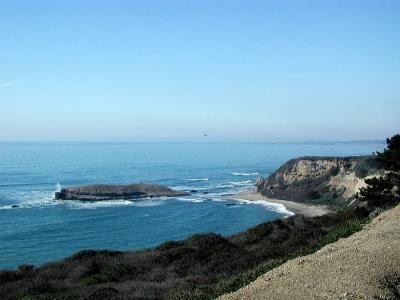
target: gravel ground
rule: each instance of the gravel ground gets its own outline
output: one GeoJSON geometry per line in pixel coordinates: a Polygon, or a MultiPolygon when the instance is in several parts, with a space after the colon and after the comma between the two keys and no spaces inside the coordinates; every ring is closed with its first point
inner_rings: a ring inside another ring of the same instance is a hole
{"type": "Polygon", "coordinates": [[[219,299],[229,300],[234,299],[400,299],[400,205],[383,213],[366,225],[363,230],[345,239],[341,239],[335,243],[324,247],[315,253],[307,256],[300,257],[290,261],[275,269],[261,276],[255,281],[234,293],[223,295],[219,299]]]}

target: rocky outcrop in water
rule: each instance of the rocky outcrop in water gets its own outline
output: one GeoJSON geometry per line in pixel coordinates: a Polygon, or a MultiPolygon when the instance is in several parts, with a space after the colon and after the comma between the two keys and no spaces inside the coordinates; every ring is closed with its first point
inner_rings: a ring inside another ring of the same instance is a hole
{"type": "Polygon", "coordinates": [[[152,197],[160,197],[164,196],[169,197],[188,195],[186,192],[178,191],[162,186],[153,184],[147,184],[141,183],[139,184],[117,185],[103,184],[89,185],[85,186],[64,188],[59,192],[55,192],[55,199],[68,200],[93,201],[120,199],[134,199],[152,197]]]}
{"type": "Polygon", "coordinates": [[[354,197],[358,190],[365,185],[364,179],[379,174],[380,165],[375,161],[372,156],[363,156],[361,157],[303,157],[290,160],[283,165],[275,172],[265,179],[259,178],[256,183],[258,191],[267,196],[272,198],[302,202],[311,202],[324,204],[328,204],[334,206],[346,206],[350,204],[355,204],[354,197]]]}

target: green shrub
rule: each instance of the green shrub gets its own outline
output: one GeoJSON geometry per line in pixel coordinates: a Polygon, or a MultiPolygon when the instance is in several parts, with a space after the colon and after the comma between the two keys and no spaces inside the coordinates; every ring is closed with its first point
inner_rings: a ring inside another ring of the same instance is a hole
{"type": "Polygon", "coordinates": [[[334,243],[335,242],[341,238],[345,238],[356,232],[360,231],[365,223],[365,221],[355,218],[356,219],[351,219],[346,221],[342,224],[341,224],[332,230],[321,240],[319,244],[319,248],[320,248],[328,244],[334,243]]]}
{"type": "Polygon", "coordinates": [[[368,170],[365,168],[356,168],[355,171],[355,176],[362,179],[363,178],[365,178],[368,174],[368,170]]]}
{"type": "Polygon", "coordinates": [[[377,152],[375,159],[377,162],[381,163],[385,172],[382,176],[372,178],[365,180],[367,186],[360,189],[359,193],[357,195],[357,199],[366,203],[373,208],[375,207],[386,208],[394,206],[400,202],[400,135],[398,133],[392,137],[387,139],[387,148],[381,153],[377,152]]]}
{"type": "Polygon", "coordinates": [[[35,267],[34,266],[34,265],[27,264],[23,264],[19,266],[18,267],[18,271],[21,271],[19,272],[25,273],[33,271],[35,267]]]}
{"type": "Polygon", "coordinates": [[[205,292],[199,289],[200,288],[195,288],[191,287],[193,288],[187,288],[176,291],[171,295],[167,299],[174,300],[210,300],[211,298],[210,293],[205,292]]]}
{"type": "Polygon", "coordinates": [[[235,291],[247,285],[253,281],[260,276],[280,265],[287,261],[289,257],[283,258],[269,261],[265,263],[259,265],[250,271],[244,272],[229,279],[220,281],[217,285],[213,297],[217,297],[221,295],[235,291]]]}
{"type": "Polygon", "coordinates": [[[184,244],[180,241],[167,241],[163,243],[154,249],[164,251],[171,249],[172,249],[178,246],[182,246],[184,244]]]}
{"type": "Polygon", "coordinates": [[[0,271],[0,284],[4,284],[10,282],[15,281],[21,278],[21,274],[15,271],[3,270],[5,271],[0,271]]]}
{"type": "Polygon", "coordinates": [[[100,255],[109,256],[117,256],[122,254],[123,252],[115,250],[82,250],[76,253],[72,256],[66,259],[71,260],[79,260],[83,259],[100,255]]]}
{"type": "Polygon", "coordinates": [[[117,282],[122,280],[125,275],[129,275],[134,273],[135,269],[134,267],[122,264],[119,264],[115,265],[108,265],[99,272],[99,273],[84,277],[81,282],[87,285],[92,285],[107,282],[117,282]]]}
{"type": "Polygon", "coordinates": [[[314,200],[319,199],[321,196],[319,192],[315,190],[311,190],[313,191],[309,191],[307,194],[307,199],[314,200]]]}

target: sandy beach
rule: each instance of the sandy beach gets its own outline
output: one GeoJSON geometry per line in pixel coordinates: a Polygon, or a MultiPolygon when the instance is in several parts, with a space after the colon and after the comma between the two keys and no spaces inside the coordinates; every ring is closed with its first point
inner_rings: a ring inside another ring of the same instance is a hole
{"type": "Polygon", "coordinates": [[[286,207],[286,209],[296,214],[300,214],[311,217],[316,216],[320,216],[333,211],[324,205],[311,205],[284,200],[274,199],[268,198],[255,191],[248,191],[246,192],[242,192],[237,194],[226,196],[226,197],[251,201],[258,201],[262,200],[271,203],[280,204],[286,207]]]}

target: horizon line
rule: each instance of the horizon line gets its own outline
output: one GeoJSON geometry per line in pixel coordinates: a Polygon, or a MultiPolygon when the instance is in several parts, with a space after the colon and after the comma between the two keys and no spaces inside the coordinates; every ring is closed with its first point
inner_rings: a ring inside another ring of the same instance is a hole
{"type": "Polygon", "coordinates": [[[22,143],[29,144],[182,144],[186,143],[201,144],[216,144],[231,143],[254,144],[309,144],[318,143],[322,144],[337,143],[386,143],[386,138],[384,139],[354,139],[344,140],[340,139],[336,140],[296,140],[268,141],[264,141],[228,140],[214,141],[216,140],[208,141],[197,141],[193,140],[181,141],[177,140],[173,141],[151,140],[147,141],[145,140],[141,141],[123,140],[106,140],[102,141],[92,140],[3,140],[5,141],[0,140],[0,144],[24,144],[22,143]]]}

